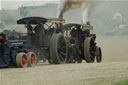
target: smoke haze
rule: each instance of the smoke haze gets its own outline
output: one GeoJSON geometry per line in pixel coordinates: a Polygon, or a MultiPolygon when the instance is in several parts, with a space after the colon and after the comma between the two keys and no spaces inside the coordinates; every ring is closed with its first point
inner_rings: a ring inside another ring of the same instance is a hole
{"type": "Polygon", "coordinates": [[[83,24],[86,24],[87,21],[89,21],[89,16],[90,12],[89,14],[90,9],[89,11],[89,5],[92,0],[91,1],[89,0],[62,0],[60,1],[59,10],[57,14],[58,19],[59,18],[63,18],[64,13],[70,10],[70,9],[74,9],[79,8],[81,9],[82,18],[83,24]]]}

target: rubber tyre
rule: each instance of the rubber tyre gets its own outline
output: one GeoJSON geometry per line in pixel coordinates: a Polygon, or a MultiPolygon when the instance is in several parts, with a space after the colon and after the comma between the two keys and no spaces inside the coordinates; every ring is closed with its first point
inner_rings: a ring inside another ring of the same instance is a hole
{"type": "Polygon", "coordinates": [[[96,46],[96,59],[97,63],[101,63],[102,61],[102,51],[100,47],[96,46]]]}
{"type": "Polygon", "coordinates": [[[28,66],[28,57],[26,53],[18,53],[16,56],[16,66],[20,68],[24,68],[28,66]]]}
{"type": "Polygon", "coordinates": [[[28,55],[28,67],[32,67],[36,65],[37,63],[37,57],[35,53],[33,52],[29,52],[28,55]]]}
{"type": "Polygon", "coordinates": [[[51,37],[50,50],[50,56],[53,61],[54,64],[62,64],[66,63],[67,59],[67,45],[65,40],[62,34],[58,33],[60,34],[53,34],[52,39],[51,37]],[[62,53],[62,49],[64,49],[63,51],[63,55],[62,53]],[[63,42],[62,43],[62,41],[63,41],[63,42]]]}
{"type": "Polygon", "coordinates": [[[91,47],[94,43],[94,42],[93,38],[89,37],[87,37],[84,42],[84,56],[87,63],[93,63],[95,60],[95,56],[91,54],[90,50],[93,49],[91,47]]]}

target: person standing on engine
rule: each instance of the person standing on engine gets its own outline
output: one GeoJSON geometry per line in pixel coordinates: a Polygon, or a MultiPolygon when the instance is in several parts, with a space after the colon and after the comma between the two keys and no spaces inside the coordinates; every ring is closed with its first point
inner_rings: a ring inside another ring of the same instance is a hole
{"type": "Polygon", "coordinates": [[[33,35],[33,28],[30,24],[26,24],[25,26],[27,29],[27,34],[29,35],[33,35]]]}
{"type": "Polygon", "coordinates": [[[33,43],[34,40],[35,42],[34,37],[33,28],[30,24],[26,24],[25,26],[27,29],[27,36],[28,34],[27,38],[27,42],[28,40],[27,45],[29,46],[33,46],[34,41],[33,43]]]}
{"type": "Polygon", "coordinates": [[[42,41],[42,37],[45,32],[45,30],[43,24],[40,23],[34,28],[36,39],[38,45],[41,45],[42,41]]]}
{"type": "Polygon", "coordinates": [[[35,30],[35,35],[39,36],[40,34],[44,34],[44,28],[43,24],[39,24],[35,27],[34,32],[35,30]]]}

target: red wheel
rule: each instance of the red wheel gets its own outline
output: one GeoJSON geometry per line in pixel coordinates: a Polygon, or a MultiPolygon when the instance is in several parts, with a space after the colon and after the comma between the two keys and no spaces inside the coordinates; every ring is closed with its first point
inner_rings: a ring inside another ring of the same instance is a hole
{"type": "Polygon", "coordinates": [[[28,61],[28,66],[32,67],[36,65],[37,61],[36,63],[37,59],[36,54],[33,52],[29,52],[28,55],[29,60],[28,61]]]}
{"type": "Polygon", "coordinates": [[[28,57],[26,53],[18,53],[16,57],[16,63],[17,67],[19,67],[23,68],[27,67],[28,63],[28,57]]]}

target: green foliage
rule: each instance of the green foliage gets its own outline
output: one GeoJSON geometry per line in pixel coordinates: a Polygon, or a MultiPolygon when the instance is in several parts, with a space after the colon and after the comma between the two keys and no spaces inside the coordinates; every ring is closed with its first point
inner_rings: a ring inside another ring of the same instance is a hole
{"type": "Polygon", "coordinates": [[[113,85],[128,85],[128,80],[126,81],[117,82],[116,84],[113,85]]]}

